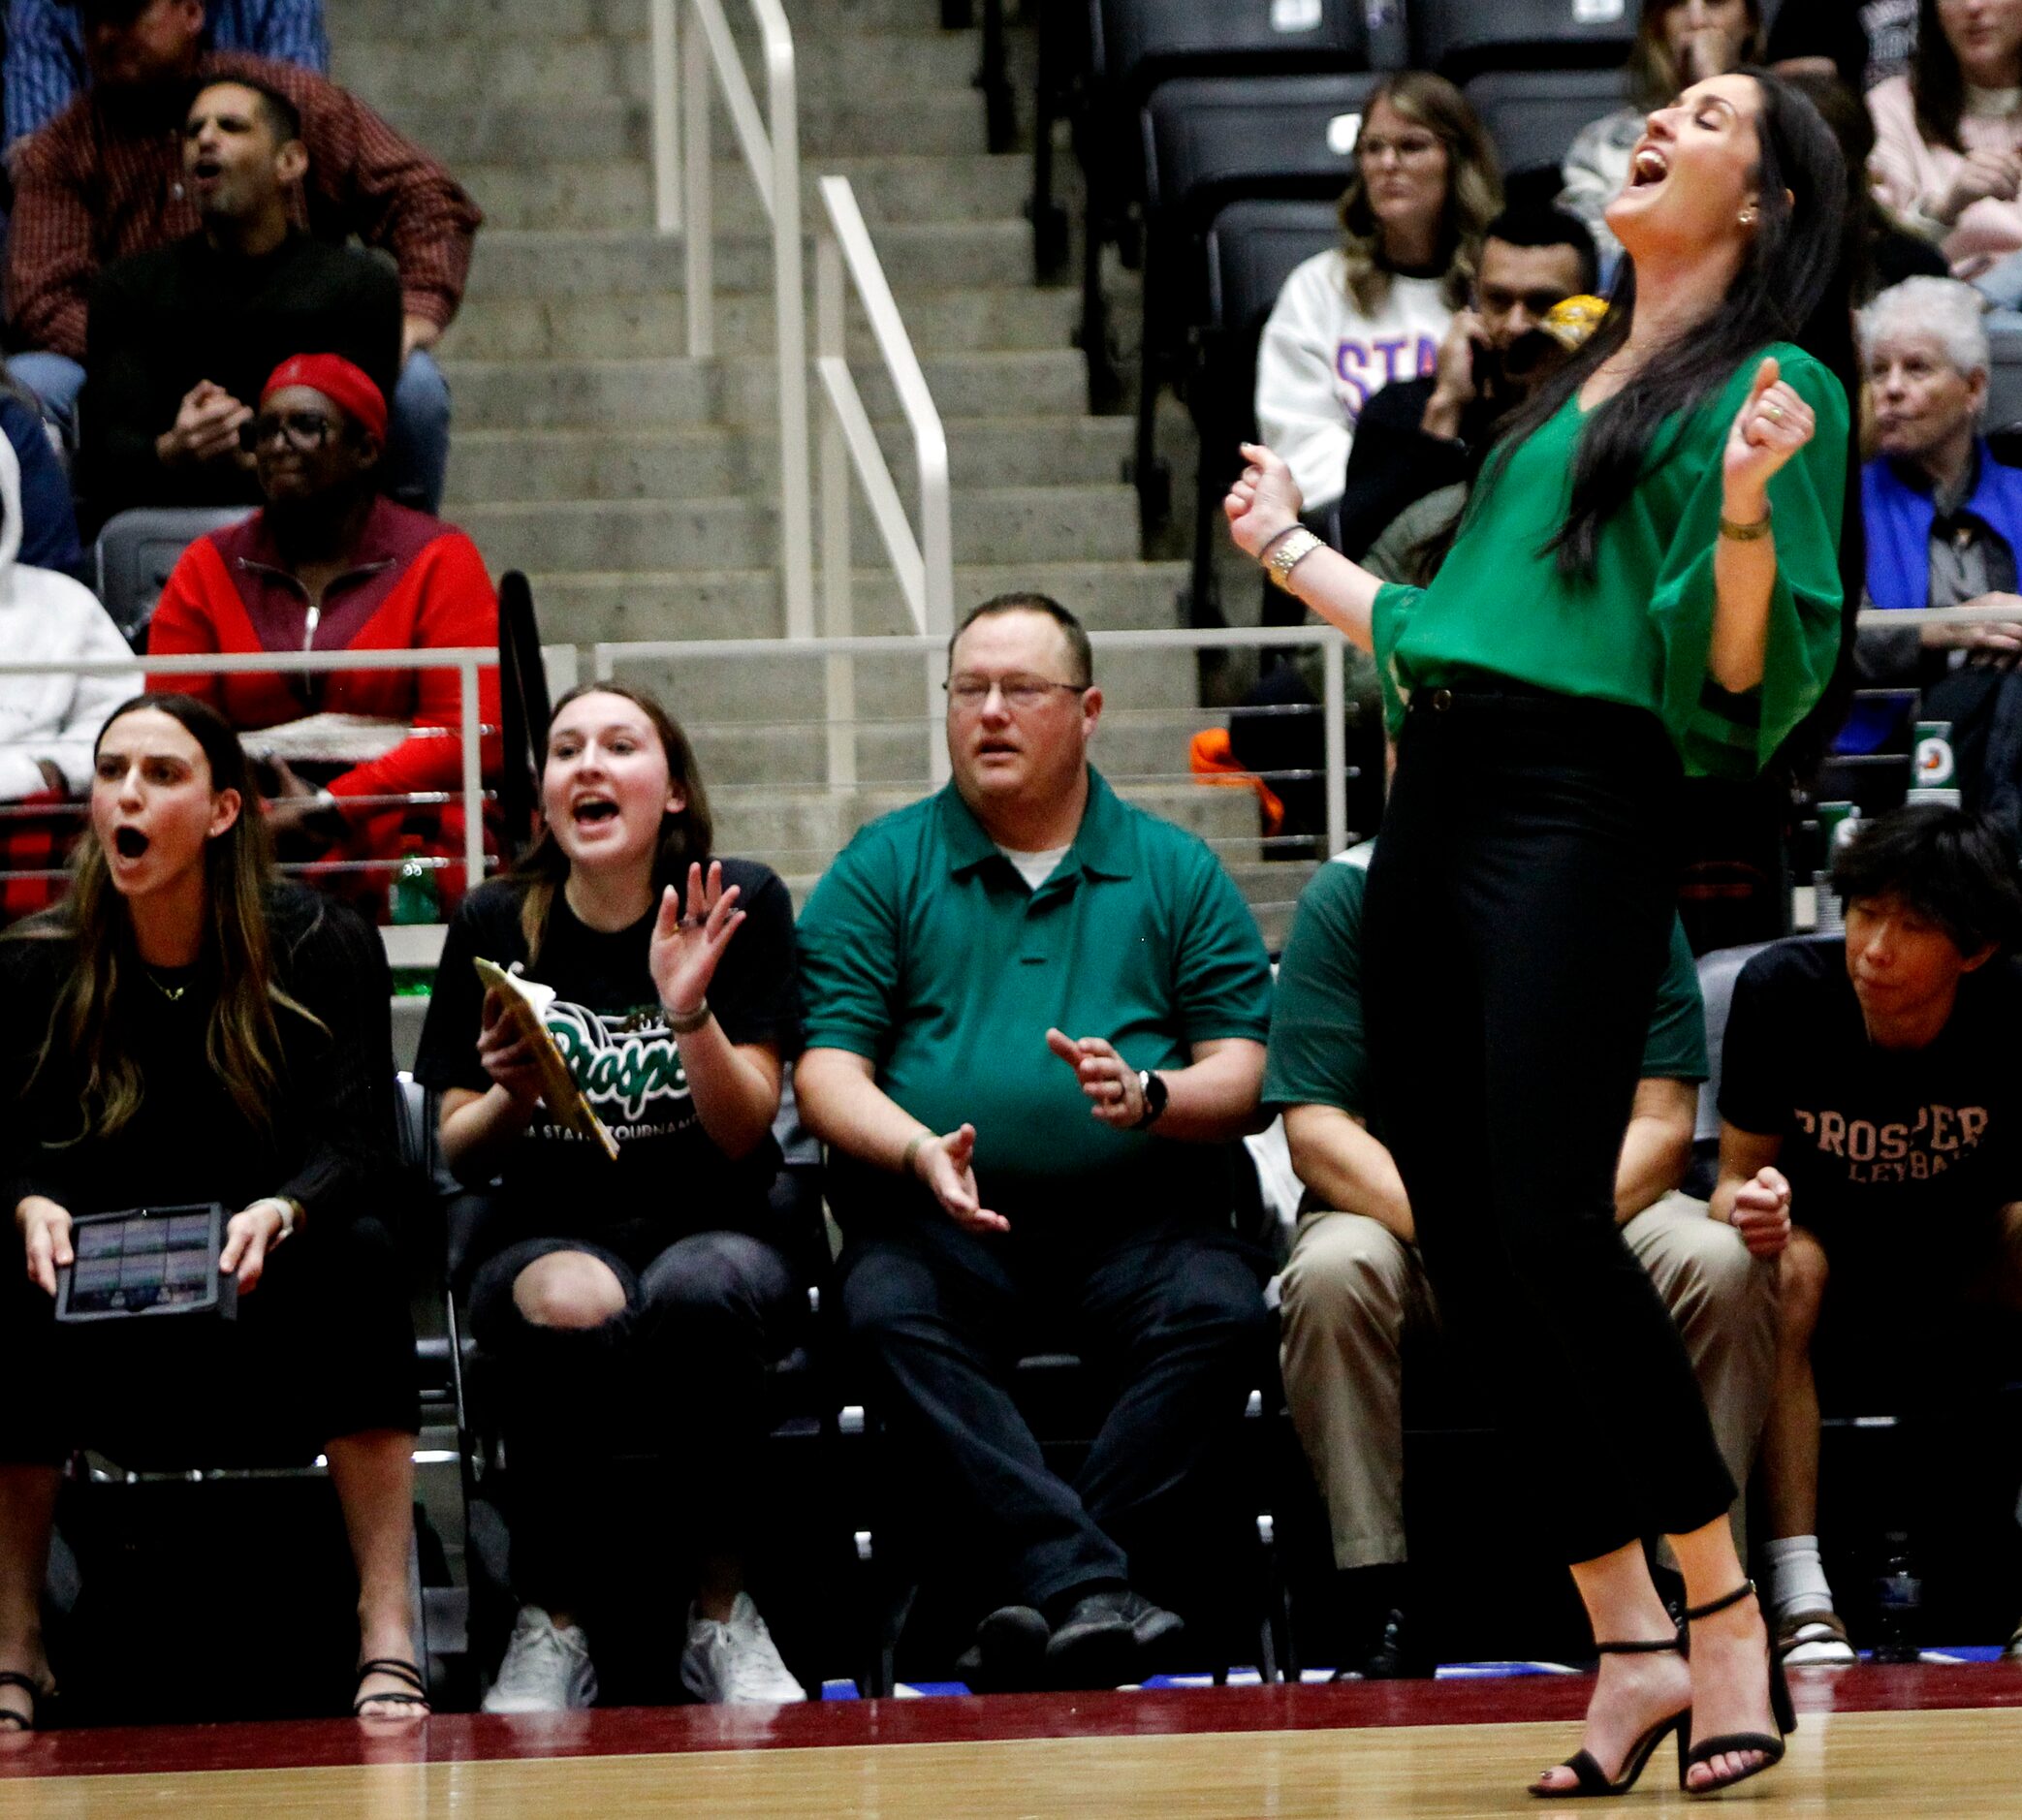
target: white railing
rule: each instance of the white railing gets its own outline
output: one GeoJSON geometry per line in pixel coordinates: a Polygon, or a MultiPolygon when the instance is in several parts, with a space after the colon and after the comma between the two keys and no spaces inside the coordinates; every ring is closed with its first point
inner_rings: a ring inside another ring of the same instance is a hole
{"type": "Polygon", "coordinates": [[[661,234],[683,233],[689,358],[700,360],[715,356],[711,83],[711,66],[772,230],[780,460],[779,537],[786,631],[790,639],[806,638],[814,631],[806,361],[796,64],[792,34],[779,0],[750,0],[765,61],[768,110],[762,117],[720,0],[686,0],[692,16],[685,45],[678,40],[679,0],[651,0],[652,130],[656,227],[661,234]]]}
{"type": "MultiPolygon", "coordinates": [[[[948,449],[942,423],[847,179],[831,175],[819,180],[824,212],[817,242],[815,366],[829,406],[823,424],[820,459],[823,622],[826,641],[850,641],[854,634],[850,472],[855,469],[917,632],[931,642],[945,642],[953,628],[952,519],[948,449]],[[910,431],[918,474],[920,529],[916,537],[848,365],[845,277],[856,292],[910,431]]],[[[856,781],[854,663],[839,649],[827,662],[830,783],[844,788],[856,781]]],[[[927,690],[930,717],[937,716],[939,676],[929,664],[927,690]]],[[[936,782],[946,779],[946,751],[935,744],[931,774],[936,782]]]]}
{"type": "Polygon", "coordinates": [[[470,887],[484,879],[484,794],[480,749],[482,734],[478,678],[481,670],[497,668],[498,653],[490,647],[450,647],[411,651],[375,649],[168,655],[69,662],[0,661],[0,675],[135,675],[138,694],[146,675],[211,675],[235,674],[313,673],[395,670],[456,669],[459,676],[460,789],[456,793],[428,793],[427,800],[447,801],[460,798],[464,813],[464,863],[470,887]]]}
{"type": "MultiPolygon", "coordinates": [[[[911,635],[823,638],[785,645],[768,639],[612,642],[591,646],[591,675],[598,680],[612,680],[622,666],[644,662],[671,665],[715,661],[758,662],[775,666],[785,659],[821,660],[827,665],[862,657],[922,658],[926,663],[932,695],[924,723],[910,716],[903,724],[921,726],[926,773],[936,782],[946,780],[948,765],[944,729],[945,635],[911,635]]],[[[1337,853],[1347,843],[1344,636],[1330,626],[1096,631],[1089,636],[1097,653],[1131,650],[1317,647],[1321,654],[1324,784],[1327,853],[1337,853]]],[[[1225,713],[1182,701],[1137,704],[1112,692],[1110,712],[1149,706],[1206,725],[1225,713]]],[[[833,760],[837,723],[832,713],[824,718],[830,737],[831,766],[827,781],[832,795],[855,788],[854,766],[847,778],[837,778],[833,760]]],[[[723,734],[753,731],[753,724],[725,722],[704,729],[691,722],[688,731],[723,734]]],[[[853,714],[842,730],[852,740],[858,722],[853,714]]]]}

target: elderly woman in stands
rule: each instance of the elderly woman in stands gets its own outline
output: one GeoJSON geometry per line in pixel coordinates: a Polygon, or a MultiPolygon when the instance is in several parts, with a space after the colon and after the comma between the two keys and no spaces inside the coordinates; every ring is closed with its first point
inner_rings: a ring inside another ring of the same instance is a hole
{"type": "Polygon", "coordinates": [[[511,1573],[521,1610],[484,1710],[527,1714],[590,1706],[599,1692],[584,1622],[643,1603],[632,1565],[614,1573],[610,1458],[622,1450],[659,1455],[675,1481],[665,1526],[700,1569],[678,1672],[686,1690],[705,1702],[784,1702],[803,1698],[743,1585],[742,1553],[754,1519],[765,1366],[787,1349],[799,1293],[784,1221],[769,1199],[782,1160],[772,1130],[801,1028],[792,907],[784,883],[764,864],[712,856],[710,807],[687,737],[652,697],[600,682],[562,696],[548,730],[540,795],[545,831],[515,875],[472,892],[449,927],[422,1042],[416,1077],[441,1093],[440,1143],[449,1167],[473,1188],[497,1183],[493,1224],[471,1241],[470,1328],[499,1374],[514,1497],[511,1573]],[[524,973],[532,997],[492,976],[489,992],[474,961],[524,973]]]}
{"type": "Polygon", "coordinates": [[[1603,218],[1607,206],[1627,185],[1632,154],[1645,130],[1647,116],[1691,83],[1762,60],[1763,37],[1760,0],[1645,0],[1625,76],[1628,104],[1589,124],[1577,135],[1564,159],[1559,205],[1580,217],[1594,233],[1606,273],[1612,270],[1622,249],[1603,218]]]}
{"type": "MultiPolygon", "coordinates": [[[[148,630],[148,655],[496,646],[498,603],[478,549],[459,529],[381,496],[377,473],[387,435],[387,404],[377,386],[358,366],[333,355],[300,355],[282,363],[265,384],[256,417],[245,425],[266,505],[244,521],[193,543],[170,576],[148,630]]],[[[362,908],[385,903],[387,881],[403,849],[451,860],[464,847],[461,804],[412,804],[411,795],[458,791],[461,782],[460,678],[455,668],[154,675],[149,686],[196,693],[216,706],[272,769],[275,800],[269,813],[285,858],[330,864],[351,874],[362,908]]],[[[480,672],[480,718],[489,731],[499,724],[497,674],[480,672]]],[[[461,892],[460,866],[443,868],[448,897],[461,892]]],[[[494,730],[484,746],[488,770],[497,762],[494,730]]]]}
{"type": "Polygon", "coordinates": [[[1284,455],[1311,513],[1318,514],[1342,495],[1356,419],[1370,396],[1385,385],[1431,373],[1453,315],[1469,298],[1485,228],[1501,206],[1501,172],[1493,145],[1472,108],[1452,84],[1437,75],[1407,72],[1387,78],[1373,91],[1355,147],[1356,169],[1340,200],[1343,243],[1299,265],[1285,280],[1264,329],[1258,353],[1255,404],[1262,439],[1284,455]]]}
{"type": "Polygon", "coordinates": [[[1909,74],[1880,83],[1867,96],[1877,134],[1870,173],[1879,199],[1903,225],[1943,248],[1954,275],[1974,283],[1992,302],[2012,310],[2022,299],[2022,0],[1922,0],[1915,52],[1909,74]]]}
{"type": "MultiPolygon", "coordinates": [[[[375,1221],[394,1132],[388,970],[376,935],[347,908],[272,880],[237,738],[213,710],[184,695],[140,695],[112,711],[95,745],[89,823],[67,901],[0,939],[0,1172],[17,1248],[0,1292],[0,1362],[10,1393],[0,1402],[0,1732],[46,1723],[53,1691],[39,1620],[61,1462],[85,1444],[134,1462],[183,1465],[326,1454],[359,1572],[360,1654],[355,1710],[363,1717],[416,1716],[428,1705],[411,1643],[412,1441],[418,1423],[412,1331],[388,1235],[375,1221]],[[83,1325],[56,1319],[59,1275],[75,1264],[78,1216],[216,1203],[230,1211],[216,1270],[237,1276],[237,1317],[124,1315],[83,1325]]],[[[258,1597],[261,1553],[295,1540],[220,1538],[214,1577],[219,1599],[258,1597]]]]}
{"type": "MultiPolygon", "coordinates": [[[[2010,609],[2013,616],[2002,622],[1860,633],[1855,661],[1868,686],[1921,688],[1924,717],[1950,721],[1967,806],[1979,807],[1989,757],[2011,784],[2022,756],[2022,596],[2018,596],[2018,556],[2022,556],[2022,471],[1997,460],[1978,431],[1988,386],[1989,349],[1978,293],[1954,280],[1918,276],[1883,292],[1859,318],[1875,454],[1862,472],[1868,595],[1882,609],[1968,606],[2010,609]]],[[[1892,722],[1884,706],[1858,703],[1837,743],[1842,752],[1877,750],[1892,722]]]]}

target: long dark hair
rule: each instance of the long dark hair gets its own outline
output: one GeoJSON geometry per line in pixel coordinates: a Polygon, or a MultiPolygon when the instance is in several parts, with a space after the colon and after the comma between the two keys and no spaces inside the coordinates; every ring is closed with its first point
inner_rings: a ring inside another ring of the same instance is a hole
{"type": "MultiPolygon", "coordinates": [[[[205,850],[206,924],[201,963],[215,970],[218,993],[206,1026],[205,1056],[250,1126],[270,1132],[273,1103],[284,1083],[277,1007],[325,1027],[276,981],[267,909],[272,872],[266,827],[239,737],[215,709],[189,694],[162,691],[140,694],[117,706],[100,730],[93,756],[117,721],[140,710],[158,710],[182,725],[204,751],[213,792],[237,791],[242,807],[230,828],[207,840],[205,850]]],[[[57,995],[36,1069],[37,1076],[59,1054],[83,1069],[79,1139],[109,1136],[127,1123],[142,1104],[145,1083],[120,1039],[120,1007],[142,968],[126,901],[112,885],[104,850],[88,822],[74,856],[72,887],[62,904],[10,931],[23,939],[64,939],[74,943],[74,960],[57,995]]]]}
{"type": "MultiPolygon", "coordinates": [[[[1567,576],[1592,576],[1602,525],[1633,493],[1665,424],[1682,419],[1724,388],[1743,362],[1773,340],[1807,346],[1856,392],[1847,269],[1847,173],[1837,141],[1810,100],[1764,69],[1743,69],[1760,87],[1757,229],[1722,306],[1690,334],[1659,349],[1626,386],[1593,410],[1579,436],[1567,518],[1547,541],[1567,576]]],[[[1629,335],[1635,304],[1634,263],[1625,257],[1603,324],[1567,363],[1503,422],[1471,503],[1487,495],[1516,446],[1553,418],[1629,335]]]]}
{"type": "MultiPolygon", "coordinates": [[[[686,805],[682,811],[664,813],[651,875],[655,898],[668,885],[682,886],[690,863],[708,866],[712,852],[713,827],[706,792],[692,746],[679,724],[652,694],[608,681],[590,681],[567,691],[553,705],[549,723],[573,702],[590,694],[610,694],[628,701],[645,714],[663,747],[672,782],[682,791],[686,805]]],[[[523,888],[519,918],[530,963],[537,959],[547,932],[556,893],[566,884],[572,863],[544,821],[539,836],[510,876],[523,888]]],[[[542,769],[545,773],[548,734],[542,736],[542,769]]]]}
{"type": "Polygon", "coordinates": [[[1915,47],[1908,77],[1918,133],[1927,143],[1965,151],[1958,133],[1966,99],[1966,79],[1957,53],[1943,28],[1937,0],[1920,0],[1915,47]]]}

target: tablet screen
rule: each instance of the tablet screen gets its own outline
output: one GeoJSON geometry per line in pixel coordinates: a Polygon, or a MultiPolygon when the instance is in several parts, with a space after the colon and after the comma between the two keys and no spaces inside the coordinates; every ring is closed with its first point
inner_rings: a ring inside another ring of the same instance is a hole
{"type": "Polygon", "coordinates": [[[214,1298],[217,1270],[211,1219],[207,1210],[157,1216],[139,1214],[78,1222],[75,1237],[76,1261],[72,1271],[66,1309],[72,1315],[125,1313],[201,1305],[214,1298]]]}

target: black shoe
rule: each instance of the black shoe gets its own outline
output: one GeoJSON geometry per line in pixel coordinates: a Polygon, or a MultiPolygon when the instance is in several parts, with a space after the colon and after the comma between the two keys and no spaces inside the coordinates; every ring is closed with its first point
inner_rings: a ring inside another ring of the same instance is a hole
{"type": "Polygon", "coordinates": [[[1028,1605],[1011,1604],[988,1613],[977,1627],[975,1644],[958,1661],[957,1667],[973,1692],[1027,1691],[1043,1686],[1051,1629],[1041,1612],[1028,1605]]]}
{"type": "MultiPolygon", "coordinates": [[[[1712,1795],[1775,1767],[1785,1756],[1787,1736],[1798,1725],[1775,1634],[1770,1633],[1767,1653],[1770,1703],[1777,1735],[1744,1732],[1692,1740],[1689,1708],[1680,1735],[1679,1786],[1693,1795],[1712,1795]],[[1759,1752],[1763,1761],[1739,1772],[1693,1788],[1688,1779],[1690,1767],[1708,1763],[1719,1755],[1759,1752]]],[[[1733,1592],[1685,1612],[1688,1624],[1713,1616],[1755,1594],[1754,1583],[1746,1580],[1733,1592]]]]}
{"type": "Polygon", "coordinates": [[[1438,1664],[1417,1641],[1415,1630],[1401,1608],[1386,1613],[1375,1644],[1359,1662],[1353,1662],[1335,1672],[1335,1680],[1385,1680],[1401,1679],[1431,1679],[1436,1673],[1438,1664]]]}
{"type": "Polygon", "coordinates": [[[1182,1632],[1185,1623],[1177,1615],[1156,1606],[1127,1587],[1091,1592],[1078,1600],[1047,1643],[1046,1663],[1056,1685],[1064,1688],[1113,1687],[1141,1679],[1155,1652],[1182,1632]]]}

